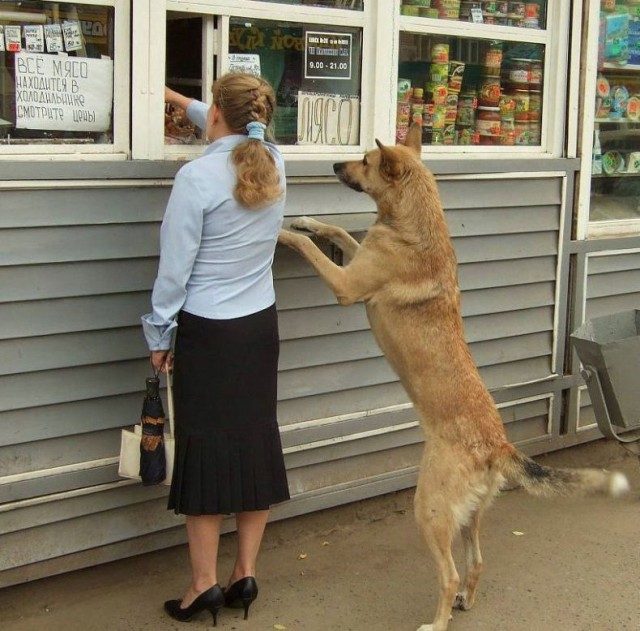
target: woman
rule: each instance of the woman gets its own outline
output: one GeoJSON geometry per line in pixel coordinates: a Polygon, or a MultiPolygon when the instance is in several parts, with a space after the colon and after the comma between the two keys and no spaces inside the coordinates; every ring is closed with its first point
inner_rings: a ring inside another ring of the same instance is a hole
{"type": "Polygon", "coordinates": [[[151,313],[141,319],[155,369],[166,370],[172,362],[169,351],[174,333],[176,338],[173,362],[176,429],[176,454],[168,508],[186,516],[192,580],[182,599],[166,601],[165,610],[175,620],[186,621],[204,609],[212,613],[215,627],[221,606],[244,607],[245,619],[258,591],[255,575],[256,560],[271,505],[289,499],[289,495],[276,415],[277,370],[279,341],[274,289],[271,269],[285,202],[285,177],[282,157],[274,145],[264,140],[264,133],[273,116],[275,101],[273,90],[262,78],[234,72],[213,83],[211,107],[166,89],[166,101],[184,108],[191,120],[205,131],[209,145],[202,156],[183,166],[177,174],[161,227],[161,251],[158,275],[153,288],[151,313]],[[224,592],[217,581],[217,556],[221,522],[227,513],[236,513],[238,545],[236,562],[224,592]]]}

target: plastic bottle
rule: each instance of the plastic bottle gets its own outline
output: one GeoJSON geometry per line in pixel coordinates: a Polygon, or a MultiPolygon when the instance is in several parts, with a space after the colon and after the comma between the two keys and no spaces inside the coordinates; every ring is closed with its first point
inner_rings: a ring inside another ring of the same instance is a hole
{"type": "Polygon", "coordinates": [[[594,130],[594,142],[592,158],[592,175],[597,175],[602,174],[603,170],[602,159],[602,154],[600,138],[599,133],[599,129],[594,130]]]}

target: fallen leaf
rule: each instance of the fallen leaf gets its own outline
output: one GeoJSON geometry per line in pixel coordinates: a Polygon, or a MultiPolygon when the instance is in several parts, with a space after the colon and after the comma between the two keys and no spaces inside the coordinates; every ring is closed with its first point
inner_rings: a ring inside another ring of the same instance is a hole
{"type": "Polygon", "coordinates": [[[286,631],[286,626],[279,624],[275,624],[273,628],[277,631],[286,631]]]}
{"type": "Polygon", "coordinates": [[[307,554],[305,553],[300,553],[298,557],[298,560],[303,560],[307,558],[307,554]]]}
{"type": "Polygon", "coordinates": [[[321,545],[324,546],[328,546],[331,544],[327,541],[323,541],[321,545]]]}
{"type": "Polygon", "coordinates": [[[525,534],[524,532],[516,531],[512,531],[512,534],[516,536],[523,536],[525,534]]]}

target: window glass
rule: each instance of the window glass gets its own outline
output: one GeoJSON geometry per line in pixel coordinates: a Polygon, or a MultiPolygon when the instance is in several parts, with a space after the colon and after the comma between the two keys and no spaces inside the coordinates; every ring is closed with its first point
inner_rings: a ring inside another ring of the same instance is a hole
{"type": "Polygon", "coordinates": [[[294,5],[300,5],[316,7],[323,7],[344,9],[357,10],[363,11],[363,0],[262,0],[260,1],[274,3],[294,5]]]}
{"type": "Polygon", "coordinates": [[[89,144],[113,142],[113,110],[114,8],[105,6],[24,0],[15,2],[5,1],[0,3],[0,145],[51,144],[89,144]]]}
{"type": "Polygon", "coordinates": [[[233,19],[230,26],[229,41],[230,61],[242,70],[241,60],[247,60],[247,67],[261,73],[270,83],[276,92],[277,108],[272,130],[278,143],[296,145],[358,145],[359,139],[362,32],[357,28],[303,24],[286,22],[233,19]]]}
{"type": "Polygon", "coordinates": [[[544,29],[546,22],[546,0],[523,2],[519,1],[495,0],[472,1],[460,0],[402,0],[400,11],[402,15],[435,19],[466,21],[483,24],[536,29],[544,29]]]}
{"type": "Polygon", "coordinates": [[[402,142],[412,122],[421,124],[423,132],[423,145],[480,145],[487,146],[540,145],[543,92],[544,46],[537,44],[414,34],[403,32],[400,38],[400,55],[396,128],[397,141],[402,142]]]}
{"type": "MultiPolygon", "coordinates": [[[[276,95],[277,106],[270,130],[277,143],[284,145],[359,145],[360,134],[362,29],[354,27],[315,25],[292,22],[231,18],[229,26],[229,43],[228,54],[229,70],[259,74],[269,81],[276,95]]],[[[210,99],[210,85],[203,91],[203,76],[202,51],[208,48],[202,37],[204,21],[212,20],[216,29],[220,23],[215,16],[202,17],[168,13],[166,84],[181,93],[199,99],[210,99]]],[[[203,142],[202,132],[191,124],[183,111],[168,105],[165,114],[165,144],[192,144],[203,142]]]]}
{"type": "Polygon", "coordinates": [[[592,164],[590,219],[596,221],[640,218],[640,5],[631,3],[623,8],[612,1],[601,0],[600,40],[596,89],[595,115],[592,164]]]}

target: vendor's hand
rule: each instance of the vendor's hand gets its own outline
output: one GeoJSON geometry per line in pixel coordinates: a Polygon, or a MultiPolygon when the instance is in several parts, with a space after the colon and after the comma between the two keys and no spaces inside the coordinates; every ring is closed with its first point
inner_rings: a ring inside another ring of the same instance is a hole
{"type": "Polygon", "coordinates": [[[162,350],[160,351],[152,351],[150,355],[150,360],[154,370],[166,373],[168,371],[172,369],[173,363],[173,355],[167,350],[162,350]]]}

